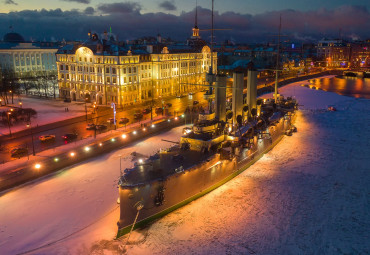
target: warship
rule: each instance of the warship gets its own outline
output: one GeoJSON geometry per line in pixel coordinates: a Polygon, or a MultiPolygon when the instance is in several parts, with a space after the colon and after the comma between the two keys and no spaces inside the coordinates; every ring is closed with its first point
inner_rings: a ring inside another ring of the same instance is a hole
{"type": "Polygon", "coordinates": [[[173,146],[168,149],[159,151],[155,154],[147,158],[137,157],[133,168],[125,169],[119,180],[119,192],[120,214],[117,237],[127,233],[134,228],[142,226],[194,200],[227,182],[242,172],[255,162],[278,143],[284,135],[290,135],[297,130],[293,125],[297,103],[293,98],[285,98],[279,95],[267,100],[257,99],[257,70],[252,68],[248,70],[247,85],[247,93],[243,95],[244,79],[244,73],[234,72],[232,90],[232,109],[226,110],[226,89],[226,77],[222,75],[207,74],[208,89],[204,96],[209,101],[207,109],[200,113],[193,125],[185,127],[179,142],[174,142],[173,146]]]}

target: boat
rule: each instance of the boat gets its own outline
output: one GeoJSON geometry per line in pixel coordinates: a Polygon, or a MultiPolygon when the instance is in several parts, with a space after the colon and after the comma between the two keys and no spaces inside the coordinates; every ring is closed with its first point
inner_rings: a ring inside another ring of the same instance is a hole
{"type": "Polygon", "coordinates": [[[214,76],[215,84],[215,93],[212,97],[208,94],[204,96],[211,99],[210,105],[217,106],[213,111],[209,110],[199,114],[198,119],[193,126],[184,128],[183,135],[178,142],[174,141],[173,146],[168,149],[159,151],[155,154],[147,158],[135,157],[135,164],[133,168],[125,169],[119,180],[120,219],[117,223],[118,227],[117,237],[124,235],[134,228],[142,226],[200,197],[227,182],[242,172],[261,157],[280,141],[284,135],[291,135],[297,104],[296,100],[292,98],[284,99],[281,95],[278,102],[264,101],[256,98],[257,82],[257,70],[249,70],[248,75],[248,87],[247,104],[243,100],[243,87],[244,73],[234,73],[233,98],[232,114],[226,113],[226,78],[221,75],[214,76]]]}

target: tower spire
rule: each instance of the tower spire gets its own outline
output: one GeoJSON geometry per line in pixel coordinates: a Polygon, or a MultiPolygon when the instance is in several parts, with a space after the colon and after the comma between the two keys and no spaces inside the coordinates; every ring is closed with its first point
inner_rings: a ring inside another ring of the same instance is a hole
{"type": "Polygon", "coordinates": [[[196,1],[196,5],[195,12],[196,10],[195,15],[195,27],[197,27],[197,0],[196,1]]]}
{"type": "Polygon", "coordinates": [[[197,38],[201,37],[199,35],[199,29],[197,25],[197,0],[196,1],[195,16],[195,24],[193,30],[192,28],[193,32],[192,38],[197,38]]]}

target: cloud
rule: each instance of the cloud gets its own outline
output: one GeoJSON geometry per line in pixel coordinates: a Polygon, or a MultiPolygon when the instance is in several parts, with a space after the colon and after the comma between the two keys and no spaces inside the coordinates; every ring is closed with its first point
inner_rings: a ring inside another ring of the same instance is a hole
{"type": "Polygon", "coordinates": [[[75,2],[83,4],[90,4],[91,0],[60,0],[62,1],[71,2],[75,2]]]}
{"type": "Polygon", "coordinates": [[[135,2],[121,2],[117,3],[105,4],[101,4],[98,6],[98,10],[105,14],[124,13],[131,13],[135,12],[139,13],[141,9],[142,8],[140,4],[135,2]]]}
{"type": "Polygon", "coordinates": [[[172,11],[177,10],[177,8],[174,3],[174,1],[164,1],[160,3],[159,2],[159,7],[163,9],[168,11],[172,11]]]}
{"type": "Polygon", "coordinates": [[[12,0],[4,0],[4,4],[13,5],[19,5],[17,3],[12,0]]]}
{"type": "Polygon", "coordinates": [[[87,7],[83,12],[84,14],[89,15],[93,15],[95,13],[95,9],[92,7],[87,7]]]}
{"type": "MultiPolygon", "coordinates": [[[[100,33],[112,26],[113,31],[122,40],[139,38],[145,36],[153,36],[159,32],[165,37],[170,37],[176,40],[183,41],[191,36],[191,30],[194,24],[195,9],[188,12],[182,12],[178,15],[160,12],[154,13],[140,13],[142,6],[134,2],[124,2],[126,3],[104,4],[100,5],[96,8],[88,7],[83,10],[74,10],[64,11],[60,9],[50,10],[27,10],[16,12],[0,13],[0,37],[8,32],[6,28],[12,25],[14,30],[23,35],[26,39],[31,37],[40,40],[53,37],[57,39],[85,40],[87,32],[90,28],[100,33]]],[[[285,10],[261,13],[256,15],[227,12],[223,13],[215,12],[215,28],[227,28],[232,30],[215,31],[215,41],[220,42],[232,38],[237,42],[267,42],[277,39],[271,35],[277,35],[280,13],[282,16],[282,33],[289,36],[288,39],[308,41],[320,39],[324,37],[333,38],[338,37],[340,28],[343,37],[348,39],[356,37],[363,39],[369,38],[370,24],[370,14],[366,7],[347,5],[330,10],[325,8],[308,11],[285,10]]],[[[211,10],[198,6],[198,25],[201,30],[210,28],[211,10]]],[[[201,37],[210,41],[210,31],[200,31],[201,37]]]]}

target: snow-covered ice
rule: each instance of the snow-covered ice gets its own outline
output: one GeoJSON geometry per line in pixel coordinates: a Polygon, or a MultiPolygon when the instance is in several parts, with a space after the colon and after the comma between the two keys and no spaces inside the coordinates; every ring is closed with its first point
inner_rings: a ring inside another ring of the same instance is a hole
{"type": "MultiPolygon", "coordinates": [[[[144,229],[134,231],[126,248],[128,254],[370,254],[370,177],[369,173],[370,157],[370,101],[341,96],[300,86],[303,81],[279,89],[286,96],[295,96],[302,106],[297,116],[296,125],[299,131],[290,137],[286,137],[272,150],[240,175],[218,189],[157,221],[144,229]],[[326,111],[326,105],[335,105],[337,112],[326,111]]],[[[117,183],[119,172],[119,154],[123,155],[123,166],[128,167],[133,164],[129,155],[133,150],[148,155],[160,148],[172,145],[160,140],[164,137],[174,141],[181,131],[180,127],[129,147],[58,173],[8,193],[0,197],[0,254],[16,254],[43,246],[29,254],[121,254],[127,236],[114,241],[119,213],[116,202],[118,194],[117,183]]]]}

